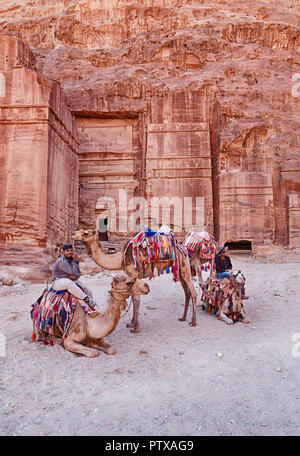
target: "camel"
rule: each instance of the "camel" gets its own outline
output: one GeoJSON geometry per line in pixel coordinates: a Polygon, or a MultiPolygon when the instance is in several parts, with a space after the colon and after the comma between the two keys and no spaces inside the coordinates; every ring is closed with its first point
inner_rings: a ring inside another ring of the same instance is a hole
{"type": "MultiPolygon", "coordinates": [[[[67,351],[83,355],[91,358],[99,355],[99,349],[109,355],[113,355],[118,351],[105,341],[104,337],[112,333],[118,325],[121,314],[127,307],[126,299],[133,294],[136,296],[148,294],[149,290],[148,284],[139,279],[130,277],[124,274],[119,274],[113,278],[110,293],[105,312],[92,318],[85,313],[81,306],[80,302],[76,303],[74,314],[67,333],[63,336],[63,329],[61,328],[57,318],[54,327],[54,336],[62,338],[62,344],[67,351]]],[[[44,336],[43,331],[38,330],[33,322],[33,333],[32,340],[37,340],[36,335],[44,336]]]]}
{"type": "MultiPolygon", "coordinates": [[[[152,268],[158,271],[174,264],[174,260],[170,259],[167,261],[156,261],[153,263],[149,263],[145,271],[138,271],[132,257],[132,252],[130,248],[125,251],[126,246],[120,251],[114,254],[104,254],[98,241],[96,230],[81,230],[77,230],[72,240],[78,240],[82,241],[89,246],[92,258],[100,267],[110,270],[119,270],[123,269],[131,277],[147,278],[152,276],[152,268]],[[125,254],[126,267],[123,262],[125,254]]],[[[190,326],[196,326],[196,307],[197,295],[192,281],[192,277],[190,268],[190,264],[188,256],[184,257],[180,250],[177,247],[177,252],[179,271],[179,279],[185,294],[185,305],[183,315],[178,321],[186,321],[190,298],[192,298],[193,308],[190,326]]],[[[141,331],[138,316],[139,318],[140,297],[133,294],[133,317],[131,322],[127,326],[132,328],[130,332],[137,333],[141,331]]],[[[139,248],[138,255],[140,259],[145,258],[141,248],[139,248]]]]}
{"type": "Polygon", "coordinates": [[[215,311],[217,317],[231,326],[236,321],[240,321],[246,324],[251,323],[250,319],[246,317],[241,296],[241,287],[244,286],[246,279],[240,270],[232,270],[231,275],[231,280],[227,279],[218,279],[210,277],[202,286],[203,291],[201,299],[203,303],[203,310],[208,310],[209,314],[215,311]]]}
{"type": "Polygon", "coordinates": [[[196,232],[190,232],[184,237],[183,245],[188,249],[190,257],[190,263],[192,270],[196,271],[198,278],[198,280],[201,287],[204,282],[202,276],[202,265],[210,261],[210,277],[212,277],[214,273],[214,266],[215,268],[214,260],[218,250],[220,247],[212,235],[205,231],[200,233],[196,232]]]}

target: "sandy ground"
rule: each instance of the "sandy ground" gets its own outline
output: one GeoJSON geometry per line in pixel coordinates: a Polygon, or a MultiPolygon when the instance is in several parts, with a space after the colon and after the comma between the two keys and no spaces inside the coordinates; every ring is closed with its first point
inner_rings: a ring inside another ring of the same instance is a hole
{"type": "MultiPolygon", "coordinates": [[[[112,357],[101,352],[98,358],[89,359],[66,351],[57,343],[52,347],[29,341],[31,331],[30,306],[43,290],[43,284],[26,285],[0,288],[0,333],[6,337],[6,356],[0,358],[1,373],[0,388],[0,435],[85,435],[128,436],[150,435],[154,436],[183,435],[300,435],[299,386],[300,358],[292,355],[292,334],[300,333],[299,300],[300,260],[291,260],[287,263],[273,263],[237,255],[231,255],[235,267],[242,268],[247,277],[247,293],[251,298],[245,302],[247,316],[251,318],[251,325],[236,324],[229,326],[197,308],[197,327],[191,329],[186,322],[179,322],[178,317],[182,315],[184,296],[180,284],[172,282],[171,275],[164,275],[149,282],[151,290],[149,295],[142,297],[141,316],[142,334],[131,334],[125,324],[131,320],[131,312],[120,320],[119,327],[106,339],[117,347],[118,353],[112,357]],[[217,356],[218,352],[224,353],[222,359],[217,356]]],[[[96,300],[104,307],[111,280],[109,273],[100,273],[92,277],[83,277],[83,281],[93,289],[96,300]]]]}

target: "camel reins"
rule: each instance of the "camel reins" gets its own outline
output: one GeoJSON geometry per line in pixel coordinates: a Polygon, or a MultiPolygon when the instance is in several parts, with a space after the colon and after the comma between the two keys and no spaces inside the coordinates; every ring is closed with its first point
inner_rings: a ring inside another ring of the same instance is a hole
{"type": "MultiPolygon", "coordinates": [[[[126,297],[122,296],[122,292],[125,293],[125,292],[128,293],[128,290],[119,290],[117,291],[113,289],[111,289],[110,291],[109,289],[109,294],[117,301],[121,303],[125,301],[125,302],[127,306],[127,302],[126,300],[129,296],[126,297]],[[113,294],[117,294],[121,295],[121,299],[117,299],[113,294]]],[[[129,311],[133,300],[131,295],[131,301],[124,314],[119,317],[122,318],[127,315],[127,314],[129,311]]]]}

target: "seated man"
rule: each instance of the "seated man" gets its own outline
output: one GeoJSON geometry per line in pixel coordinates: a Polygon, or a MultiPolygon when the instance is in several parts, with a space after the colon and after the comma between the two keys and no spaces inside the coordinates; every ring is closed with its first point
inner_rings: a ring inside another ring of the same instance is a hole
{"type": "Polygon", "coordinates": [[[81,274],[78,257],[76,253],[74,252],[72,244],[67,243],[62,246],[63,254],[56,262],[54,266],[53,273],[52,290],[57,291],[68,290],[74,297],[81,299],[94,311],[97,304],[93,300],[91,291],[81,283],[78,280],[81,274]]]}
{"type": "MultiPolygon", "coordinates": [[[[228,247],[222,246],[224,247],[221,247],[215,259],[216,269],[216,275],[217,279],[219,279],[228,278],[230,281],[231,276],[229,271],[232,269],[232,266],[230,258],[228,255],[228,247]]],[[[248,299],[248,296],[245,295],[245,291],[244,287],[241,287],[241,298],[244,299],[248,299]]]]}
{"type": "Polygon", "coordinates": [[[221,247],[215,259],[216,267],[216,271],[217,279],[227,278],[230,279],[230,274],[229,270],[231,270],[232,266],[230,258],[228,255],[228,247],[221,247]]]}

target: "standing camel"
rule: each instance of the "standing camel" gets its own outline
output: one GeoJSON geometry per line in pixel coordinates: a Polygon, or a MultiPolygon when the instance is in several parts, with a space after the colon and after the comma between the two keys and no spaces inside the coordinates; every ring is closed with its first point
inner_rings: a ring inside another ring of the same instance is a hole
{"type": "MultiPolygon", "coordinates": [[[[102,250],[98,240],[96,230],[81,230],[76,232],[72,239],[82,241],[88,245],[91,253],[92,258],[98,265],[104,269],[113,270],[119,270],[123,269],[129,276],[143,278],[152,277],[154,267],[158,271],[174,266],[174,258],[162,261],[158,259],[153,262],[148,264],[144,271],[138,271],[132,254],[132,245],[125,246],[122,250],[114,254],[105,254],[102,250]]],[[[197,295],[192,280],[189,257],[183,255],[180,249],[176,245],[176,251],[178,262],[178,277],[185,294],[185,306],[183,316],[178,320],[186,321],[190,298],[192,298],[193,309],[192,314],[192,319],[189,326],[196,326],[196,307],[197,295]]],[[[140,297],[133,294],[133,317],[131,323],[127,326],[132,328],[132,332],[136,333],[140,332],[139,315],[140,297]]],[[[137,257],[142,261],[147,259],[142,247],[137,247],[137,257]]]]}

